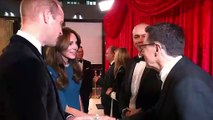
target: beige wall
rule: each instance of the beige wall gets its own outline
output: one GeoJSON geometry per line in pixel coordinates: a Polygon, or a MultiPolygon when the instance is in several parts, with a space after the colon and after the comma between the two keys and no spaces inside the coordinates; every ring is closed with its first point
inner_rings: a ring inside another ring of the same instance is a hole
{"type": "Polygon", "coordinates": [[[92,64],[102,64],[102,57],[103,53],[102,48],[102,22],[67,22],[66,21],[65,26],[69,27],[73,29],[80,35],[81,39],[81,44],[84,50],[84,59],[91,61],[92,64]]]}
{"type": "Polygon", "coordinates": [[[5,48],[5,47],[9,42],[10,37],[13,35],[13,21],[11,20],[7,20],[3,18],[0,18],[0,55],[2,53],[2,49],[5,48]]]}

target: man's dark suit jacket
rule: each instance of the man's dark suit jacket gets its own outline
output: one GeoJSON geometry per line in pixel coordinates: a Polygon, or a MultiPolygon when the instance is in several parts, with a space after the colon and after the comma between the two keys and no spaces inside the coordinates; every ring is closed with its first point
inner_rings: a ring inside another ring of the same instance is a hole
{"type": "MultiPolygon", "coordinates": [[[[155,104],[159,98],[161,89],[161,83],[162,83],[158,76],[158,72],[152,69],[146,67],[142,75],[140,84],[136,101],[136,108],[142,108],[142,110],[146,110],[150,108],[155,105],[155,104]]],[[[125,108],[129,107],[130,100],[131,94],[131,88],[132,76],[137,62],[139,58],[138,57],[134,57],[130,62],[129,66],[127,66],[126,78],[122,85],[124,89],[121,95],[122,101],[120,101],[120,110],[122,110],[125,108]]],[[[144,61],[143,57],[142,59],[141,57],[142,61],[144,61]]]]}
{"type": "Polygon", "coordinates": [[[80,93],[83,105],[84,111],[84,112],[88,113],[88,109],[89,103],[90,94],[92,93],[92,75],[91,62],[86,60],[81,61],[83,62],[83,71],[82,69],[83,74],[83,78],[80,90],[80,93]]]}
{"type": "Polygon", "coordinates": [[[141,113],[130,118],[123,120],[213,120],[213,77],[208,74],[205,72],[199,67],[193,63],[188,59],[184,56],[172,69],[168,75],[163,86],[162,92],[159,100],[154,108],[147,111],[141,113]]]}
{"type": "Polygon", "coordinates": [[[22,37],[15,34],[11,39],[10,43],[7,47],[6,50],[0,58],[0,119],[3,120],[64,120],[64,113],[61,111],[56,89],[53,82],[52,78],[51,78],[41,55],[37,49],[32,44],[22,37]]]}
{"type": "Polygon", "coordinates": [[[109,68],[107,72],[105,74],[103,78],[103,76],[100,78],[99,79],[97,82],[97,84],[101,86],[102,87],[101,96],[101,102],[104,107],[104,112],[106,115],[110,115],[110,110],[111,106],[110,102],[111,104],[111,97],[107,95],[106,94],[106,90],[110,87],[112,87],[112,83],[114,80],[114,72],[113,74],[114,68],[114,62],[109,68]]]}

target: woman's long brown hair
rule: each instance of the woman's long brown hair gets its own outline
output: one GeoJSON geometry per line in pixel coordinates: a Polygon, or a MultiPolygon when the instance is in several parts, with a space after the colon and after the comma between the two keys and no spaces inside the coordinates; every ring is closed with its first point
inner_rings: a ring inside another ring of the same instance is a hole
{"type": "MultiPolygon", "coordinates": [[[[46,50],[46,59],[45,59],[48,65],[50,65],[55,70],[58,75],[58,76],[55,82],[57,88],[59,89],[63,89],[68,83],[68,78],[65,69],[64,62],[62,58],[62,52],[67,49],[70,43],[70,35],[73,34],[74,34],[77,39],[77,44],[79,49],[81,42],[81,41],[80,37],[77,32],[67,27],[65,27],[61,30],[63,31],[63,35],[59,37],[57,43],[55,47],[48,47],[46,50]]],[[[76,59],[71,59],[70,58],[69,63],[73,68],[73,78],[76,83],[79,83],[82,77],[82,75],[80,67],[76,59]]]]}

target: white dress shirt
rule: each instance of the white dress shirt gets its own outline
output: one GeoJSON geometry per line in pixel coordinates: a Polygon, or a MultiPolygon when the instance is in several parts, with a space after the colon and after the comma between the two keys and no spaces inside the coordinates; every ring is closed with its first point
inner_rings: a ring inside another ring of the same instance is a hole
{"type": "Polygon", "coordinates": [[[138,93],[138,91],[140,84],[142,75],[146,66],[146,63],[143,61],[139,61],[141,62],[136,63],[134,71],[132,76],[131,87],[131,95],[130,99],[129,108],[136,109],[136,101],[138,93]]]}
{"type": "Polygon", "coordinates": [[[81,63],[79,60],[78,63],[81,69],[82,72],[83,70],[83,58],[81,63]]]}
{"type": "Polygon", "coordinates": [[[175,65],[182,57],[183,56],[178,56],[169,61],[165,63],[161,71],[160,72],[160,76],[162,83],[161,89],[162,89],[165,81],[168,75],[171,70],[175,65]]]}

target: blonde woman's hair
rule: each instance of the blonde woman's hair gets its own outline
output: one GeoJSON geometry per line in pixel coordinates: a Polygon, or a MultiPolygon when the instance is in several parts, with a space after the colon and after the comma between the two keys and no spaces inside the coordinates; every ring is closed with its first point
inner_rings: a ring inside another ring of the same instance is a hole
{"type": "Polygon", "coordinates": [[[123,66],[125,70],[126,68],[126,67],[130,59],[130,56],[126,48],[118,48],[117,50],[116,48],[115,55],[114,61],[115,61],[114,73],[115,77],[120,67],[123,66]]]}

